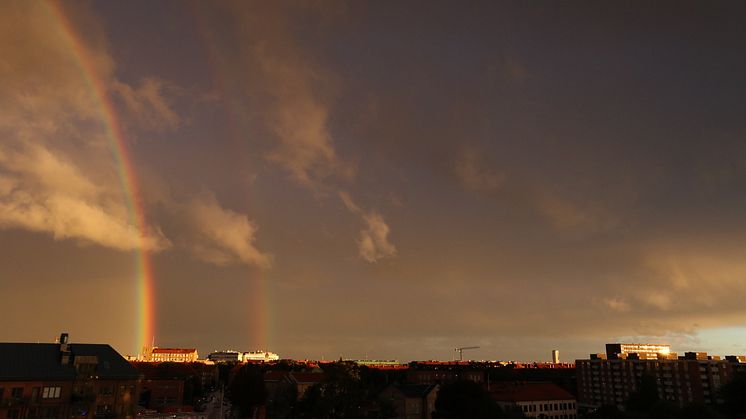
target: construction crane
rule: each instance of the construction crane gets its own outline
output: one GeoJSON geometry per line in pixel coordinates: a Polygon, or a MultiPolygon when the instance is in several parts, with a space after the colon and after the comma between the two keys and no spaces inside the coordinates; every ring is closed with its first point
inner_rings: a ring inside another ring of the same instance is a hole
{"type": "Polygon", "coordinates": [[[481,348],[478,346],[470,346],[466,347],[459,347],[454,349],[454,351],[459,353],[459,361],[463,361],[463,351],[466,350],[476,349],[481,348]]]}

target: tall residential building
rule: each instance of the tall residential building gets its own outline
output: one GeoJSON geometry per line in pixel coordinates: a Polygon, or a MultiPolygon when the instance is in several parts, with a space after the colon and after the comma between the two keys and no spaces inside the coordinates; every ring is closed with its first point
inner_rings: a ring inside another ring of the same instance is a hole
{"type": "Polygon", "coordinates": [[[736,365],[744,358],[730,357],[726,360],[700,352],[688,352],[680,357],[670,351],[669,345],[619,344],[608,344],[606,354],[592,354],[589,359],[576,361],[578,388],[578,407],[591,409],[606,405],[615,405],[622,409],[630,395],[637,391],[645,376],[656,383],[659,398],[681,406],[693,403],[715,404],[721,402],[718,397],[718,388],[731,379],[736,365]]]}
{"type": "Polygon", "coordinates": [[[552,350],[552,363],[557,364],[561,363],[560,362],[559,355],[559,350],[552,350]]]}

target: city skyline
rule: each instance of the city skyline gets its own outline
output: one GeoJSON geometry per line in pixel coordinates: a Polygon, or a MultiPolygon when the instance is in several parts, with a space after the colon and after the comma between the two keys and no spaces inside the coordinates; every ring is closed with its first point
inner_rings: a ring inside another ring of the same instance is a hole
{"type": "Polygon", "coordinates": [[[220,349],[268,350],[289,358],[452,359],[455,347],[478,346],[470,358],[542,362],[556,349],[569,362],[608,342],[662,342],[677,350],[697,350],[719,355],[746,354],[746,220],[745,110],[744,5],[732,3],[608,4],[601,10],[585,3],[480,2],[466,6],[450,2],[373,3],[317,2],[93,2],[42,1],[0,3],[0,312],[2,341],[50,342],[64,330],[74,342],[108,342],[122,354],[137,354],[144,345],[194,347],[204,354],[220,349]]]}

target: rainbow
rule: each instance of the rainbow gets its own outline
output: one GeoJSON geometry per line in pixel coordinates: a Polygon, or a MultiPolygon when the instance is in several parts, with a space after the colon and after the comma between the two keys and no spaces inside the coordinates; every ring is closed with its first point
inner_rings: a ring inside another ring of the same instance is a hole
{"type": "Polygon", "coordinates": [[[118,174],[128,209],[129,223],[137,228],[141,242],[135,252],[136,264],[138,313],[137,318],[137,350],[150,345],[154,335],[154,326],[155,322],[153,272],[150,258],[147,249],[146,218],[136,175],[115,110],[102,75],[97,73],[92,57],[59,3],[54,0],[48,0],[44,3],[64,41],[68,46],[90,92],[98,107],[105,131],[117,168],[118,174]]]}
{"type": "MultiPolygon", "coordinates": [[[[243,129],[239,109],[240,104],[235,92],[239,92],[242,88],[236,82],[237,75],[235,69],[226,64],[228,55],[221,46],[216,34],[212,31],[203,11],[198,8],[204,4],[197,2],[190,2],[187,9],[192,14],[196,35],[200,38],[205,49],[206,60],[222,103],[227,123],[228,134],[237,150],[235,154],[241,156],[249,156],[253,153],[246,149],[246,133],[243,129]]],[[[249,348],[256,350],[271,350],[273,323],[272,311],[270,307],[272,288],[264,270],[251,272],[246,283],[249,297],[246,306],[247,311],[248,341],[249,348]]]]}

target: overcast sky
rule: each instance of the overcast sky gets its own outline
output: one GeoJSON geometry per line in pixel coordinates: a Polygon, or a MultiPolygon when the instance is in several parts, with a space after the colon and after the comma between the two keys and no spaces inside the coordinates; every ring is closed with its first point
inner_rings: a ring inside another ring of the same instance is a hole
{"type": "Polygon", "coordinates": [[[605,342],[628,340],[672,343],[674,351],[705,350],[723,355],[746,352],[746,14],[742,2],[528,2],[246,2],[85,2],[3,1],[0,10],[0,341],[50,341],[63,330],[71,333],[71,341],[107,342],[123,353],[137,353],[138,323],[136,253],[144,245],[154,266],[156,346],[197,347],[204,356],[213,349],[267,349],[292,358],[452,359],[456,346],[481,346],[468,356],[481,359],[548,360],[554,348],[565,361],[603,350],[605,342]],[[136,179],[147,224],[142,241],[128,211],[126,194],[90,71],[113,108],[136,179]],[[62,15],[79,41],[89,73],[65,35],[62,15]]]}

